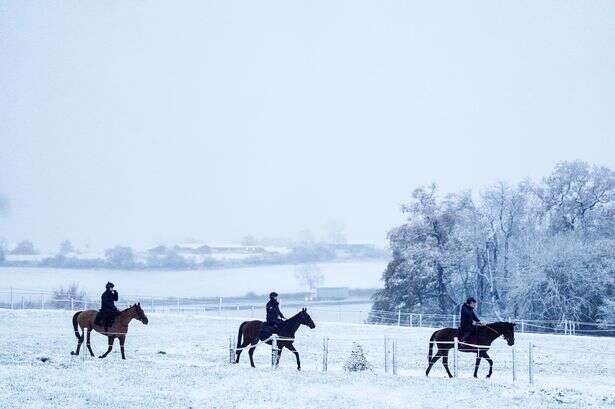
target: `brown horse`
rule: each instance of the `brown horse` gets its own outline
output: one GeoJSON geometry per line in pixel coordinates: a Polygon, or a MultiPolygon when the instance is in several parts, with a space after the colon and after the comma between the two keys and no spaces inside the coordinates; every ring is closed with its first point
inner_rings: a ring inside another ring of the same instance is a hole
{"type": "Polygon", "coordinates": [[[71,355],[79,355],[80,348],[84,340],[84,336],[87,335],[87,340],[86,344],[91,356],[94,356],[90,343],[90,335],[92,330],[108,337],[108,350],[98,358],[105,358],[111,351],[115,338],[119,338],[122,359],[125,359],[124,345],[129,323],[133,319],[137,319],[147,326],[148,320],[139,303],[138,303],[122,311],[115,319],[112,326],[108,328],[106,332],[103,326],[99,326],[94,323],[97,312],[96,310],[91,310],[79,311],[74,314],[72,320],[75,335],[78,341],[76,351],[71,351],[71,355]],[[82,332],[80,335],[78,327],[82,328],[82,332]]]}
{"type": "MultiPolygon", "coordinates": [[[[493,362],[487,353],[487,351],[494,340],[500,336],[504,337],[510,347],[514,344],[514,323],[504,322],[496,322],[481,326],[476,326],[477,333],[470,337],[466,344],[460,342],[458,348],[459,352],[468,352],[476,354],[475,368],[473,376],[476,378],[481,358],[485,358],[490,365],[488,375],[485,377],[490,378],[492,374],[493,362]]],[[[459,338],[459,330],[455,328],[444,328],[433,333],[430,339],[428,358],[428,367],[426,370],[427,377],[432,367],[441,356],[443,364],[449,377],[453,377],[448,367],[448,351],[454,347],[454,338],[459,338]],[[436,354],[432,356],[434,343],[437,344],[438,350],[436,354]]]]}
{"type": "MultiPolygon", "coordinates": [[[[296,332],[300,325],[306,325],[311,329],[315,328],[315,324],[304,307],[300,312],[280,324],[278,330],[278,336],[284,339],[277,341],[278,350],[276,366],[279,362],[282,350],[286,348],[295,354],[297,365],[297,369],[301,370],[299,352],[295,349],[293,344],[296,332]]],[[[250,345],[249,352],[250,363],[252,367],[255,367],[253,359],[254,350],[259,342],[259,336],[263,323],[262,321],[254,320],[243,322],[240,326],[238,331],[236,357],[235,363],[239,362],[240,356],[243,349],[250,345]]],[[[271,346],[272,340],[263,340],[271,346]]]]}

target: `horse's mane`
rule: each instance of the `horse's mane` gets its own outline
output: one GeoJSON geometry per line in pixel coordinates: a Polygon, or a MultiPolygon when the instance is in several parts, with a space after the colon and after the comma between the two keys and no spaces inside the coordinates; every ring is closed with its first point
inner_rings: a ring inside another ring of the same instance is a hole
{"type": "Polygon", "coordinates": [[[120,311],[120,313],[127,311],[136,307],[137,305],[138,304],[133,304],[129,306],[129,307],[125,309],[120,311]]]}
{"type": "Polygon", "coordinates": [[[287,321],[290,320],[295,319],[293,318],[298,318],[298,316],[304,311],[300,311],[298,312],[289,318],[288,317],[287,321]]]}
{"type": "Polygon", "coordinates": [[[494,329],[499,329],[508,327],[513,325],[513,323],[504,321],[497,321],[499,322],[487,323],[486,325],[494,329]]]}

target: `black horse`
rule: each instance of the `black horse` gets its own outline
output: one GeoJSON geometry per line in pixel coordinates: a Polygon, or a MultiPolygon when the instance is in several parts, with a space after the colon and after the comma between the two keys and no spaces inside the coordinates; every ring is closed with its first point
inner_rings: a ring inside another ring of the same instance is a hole
{"type": "MultiPolygon", "coordinates": [[[[481,358],[485,358],[490,365],[487,379],[492,376],[493,362],[487,353],[492,342],[500,336],[504,337],[510,347],[514,344],[514,323],[504,322],[496,322],[481,326],[477,326],[477,333],[470,337],[466,343],[471,345],[465,345],[459,342],[458,349],[461,352],[468,352],[477,354],[475,363],[474,376],[476,379],[481,358]],[[478,345],[479,347],[473,346],[478,345]]],[[[453,377],[448,367],[448,351],[454,347],[454,337],[459,338],[459,330],[455,328],[444,328],[433,333],[430,339],[428,358],[428,367],[426,370],[427,377],[432,367],[439,358],[442,357],[444,367],[449,377],[453,377]],[[434,343],[437,344],[438,350],[436,354],[432,356],[434,343]]]]}
{"type": "MultiPolygon", "coordinates": [[[[312,329],[316,327],[308,312],[303,308],[300,312],[278,325],[278,336],[283,339],[277,341],[278,350],[276,366],[279,362],[282,350],[286,348],[295,354],[297,363],[297,370],[301,369],[299,354],[293,345],[295,334],[300,325],[305,325],[312,329]]],[[[240,326],[238,331],[236,357],[235,363],[239,362],[240,356],[243,349],[250,345],[249,351],[249,355],[251,366],[255,367],[253,359],[253,353],[259,341],[259,335],[264,322],[257,320],[243,322],[240,326]]],[[[264,342],[271,345],[273,340],[269,339],[264,342]]]]}

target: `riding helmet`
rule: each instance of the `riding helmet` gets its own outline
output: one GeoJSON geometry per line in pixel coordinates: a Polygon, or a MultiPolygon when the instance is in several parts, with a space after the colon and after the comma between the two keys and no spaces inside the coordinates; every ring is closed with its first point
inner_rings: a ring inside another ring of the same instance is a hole
{"type": "Polygon", "coordinates": [[[476,300],[472,297],[468,297],[466,301],[466,304],[475,303],[476,303],[476,300]]]}
{"type": "Polygon", "coordinates": [[[271,292],[269,296],[270,296],[270,298],[278,297],[278,293],[276,292],[271,292]]]}
{"type": "Polygon", "coordinates": [[[109,289],[114,287],[114,284],[110,282],[109,281],[106,285],[106,289],[109,289]]]}

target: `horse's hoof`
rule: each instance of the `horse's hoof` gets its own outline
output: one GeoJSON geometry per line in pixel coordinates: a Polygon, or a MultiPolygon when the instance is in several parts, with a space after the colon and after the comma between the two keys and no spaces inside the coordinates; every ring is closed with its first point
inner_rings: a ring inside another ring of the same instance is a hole
{"type": "Polygon", "coordinates": [[[488,375],[487,374],[486,379],[488,379],[492,376],[490,375],[488,375]]]}
{"type": "Polygon", "coordinates": [[[102,356],[97,357],[101,359],[105,357],[101,355],[102,356]]]}
{"type": "Polygon", "coordinates": [[[74,356],[74,355],[78,355],[73,351],[71,351],[70,354],[74,356]]]}
{"type": "Polygon", "coordinates": [[[299,367],[296,369],[299,371],[301,371],[301,368],[299,367]]]}

